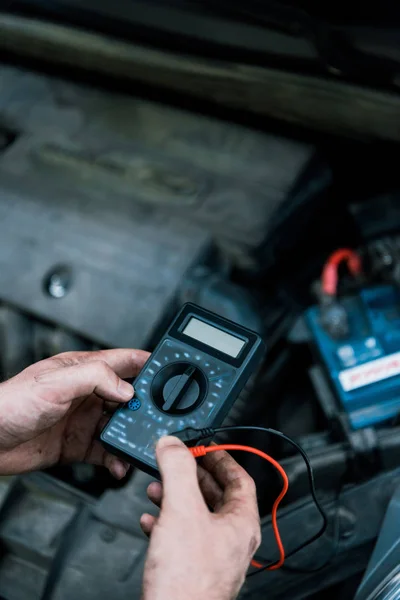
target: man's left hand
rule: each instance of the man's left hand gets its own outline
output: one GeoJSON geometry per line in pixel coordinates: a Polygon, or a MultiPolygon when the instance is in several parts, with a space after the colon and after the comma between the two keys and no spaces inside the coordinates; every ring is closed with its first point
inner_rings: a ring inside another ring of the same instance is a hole
{"type": "Polygon", "coordinates": [[[134,393],[131,385],[122,379],[136,376],[148,358],[148,353],[138,350],[120,349],[95,352],[68,352],[39,362],[29,367],[16,376],[0,385],[0,474],[14,474],[48,467],[56,463],[83,462],[105,466],[118,479],[124,477],[128,469],[128,465],[107,452],[96,439],[98,435],[109,419],[104,413],[131,399],[134,393]]]}

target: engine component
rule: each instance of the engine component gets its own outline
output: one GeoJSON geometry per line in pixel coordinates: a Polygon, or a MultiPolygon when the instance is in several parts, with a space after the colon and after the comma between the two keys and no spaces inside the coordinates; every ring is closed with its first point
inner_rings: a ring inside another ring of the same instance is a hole
{"type": "MultiPolygon", "coordinates": [[[[263,241],[271,218],[287,198],[289,192],[313,154],[313,147],[126,96],[122,96],[2,66],[1,74],[0,121],[5,130],[16,132],[0,155],[0,253],[1,257],[0,284],[2,300],[40,318],[46,319],[103,346],[149,346],[155,331],[176,308],[175,300],[187,270],[203,262],[204,253],[213,241],[227,260],[243,268],[254,264],[253,252],[263,241]]],[[[219,304],[222,315],[229,303],[220,301],[224,294],[220,286],[208,285],[208,293],[197,294],[192,281],[190,287],[200,304],[219,304]]]]}
{"type": "Polygon", "coordinates": [[[400,558],[399,515],[400,487],[397,487],[387,509],[385,517],[374,551],[370,559],[368,566],[356,595],[355,600],[396,600],[400,595],[400,575],[399,558],[400,558]]]}
{"type": "Polygon", "coordinates": [[[114,215],[123,210],[126,219],[133,222],[136,217],[134,206],[139,203],[154,218],[159,234],[172,215],[202,226],[211,233],[215,241],[234,262],[245,265],[252,261],[251,252],[263,242],[270,219],[284,202],[313,155],[314,147],[275,136],[258,133],[252,130],[127,96],[122,96],[2,66],[1,75],[0,122],[19,132],[17,139],[4,151],[0,161],[3,186],[14,189],[35,191],[42,201],[52,203],[62,194],[68,202],[77,196],[96,221],[108,216],[103,212],[105,203],[112,205],[114,215]]]}
{"type": "Polygon", "coordinates": [[[16,374],[25,368],[33,362],[34,356],[32,340],[33,332],[33,324],[29,317],[16,311],[5,305],[0,305],[0,376],[3,380],[16,374]]]}
{"type": "Polygon", "coordinates": [[[199,305],[205,309],[220,315],[260,334],[265,330],[260,315],[260,309],[251,294],[245,289],[229,280],[229,273],[224,269],[211,268],[204,264],[189,270],[181,284],[179,292],[181,303],[191,302],[199,305]]]}
{"type": "Polygon", "coordinates": [[[48,204],[32,189],[28,194],[4,189],[0,195],[0,252],[1,256],[0,283],[2,300],[19,306],[40,317],[60,324],[99,344],[106,346],[146,347],[153,330],[163,316],[166,307],[172,302],[180,282],[189,266],[198,261],[209,242],[209,236],[197,226],[185,223],[174,217],[160,219],[143,207],[132,206],[129,221],[121,205],[114,201],[112,207],[107,201],[92,203],[61,192],[48,204]],[[58,269],[58,265],[68,265],[74,278],[64,296],[56,298],[47,292],[48,273],[58,269]]]}
{"type": "Polygon", "coordinates": [[[377,286],[362,288],[358,294],[343,297],[338,300],[342,310],[346,313],[349,326],[348,334],[338,339],[324,325],[321,315],[322,307],[314,306],[307,311],[306,318],[315,344],[339,403],[346,410],[352,429],[358,429],[381,423],[396,416],[400,409],[400,291],[393,286],[377,286]]]}
{"type": "Polygon", "coordinates": [[[394,284],[400,286],[400,236],[395,236],[391,237],[387,237],[378,239],[371,242],[367,247],[367,253],[370,263],[371,274],[394,284]]]}
{"type": "Polygon", "coordinates": [[[77,335],[58,327],[36,320],[8,305],[2,304],[0,308],[0,379],[6,379],[21,371],[32,363],[66,351],[84,351],[97,349],[93,344],[77,335]]]}
{"type": "MultiPolygon", "coordinates": [[[[397,170],[390,167],[390,160],[386,159],[382,164],[382,169],[384,170],[384,165],[389,168],[383,173],[380,170],[378,181],[386,190],[388,185],[395,190],[390,193],[381,193],[370,198],[370,188],[368,191],[368,200],[350,205],[350,209],[353,215],[354,220],[361,235],[365,241],[378,240],[385,236],[398,234],[400,218],[400,206],[399,199],[397,170]]],[[[371,187],[371,181],[367,178],[366,185],[371,187]]],[[[363,162],[363,168],[365,168],[365,162],[363,162]]]]}
{"type": "Polygon", "coordinates": [[[349,326],[347,313],[343,305],[335,300],[328,299],[329,301],[321,305],[320,312],[320,323],[324,331],[333,339],[343,339],[349,336],[349,326]]]}

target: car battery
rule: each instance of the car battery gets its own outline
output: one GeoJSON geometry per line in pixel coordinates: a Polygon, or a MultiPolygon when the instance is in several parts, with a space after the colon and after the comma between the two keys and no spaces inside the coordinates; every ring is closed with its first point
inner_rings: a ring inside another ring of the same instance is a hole
{"type": "Polygon", "coordinates": [[[312,306],[306,313],[306,321],[319,357],[322,362],[338,402],[338,409],[346,411],[351,426],[354,430],[377,425],[397,416],[400,409],[400,290],[388,284],[362,288],[357,294],[341,297],[338,301],[345,311],[347,319],[347,330],[345,336],[334,337],[324,329],[320,306],[312,306]]]}

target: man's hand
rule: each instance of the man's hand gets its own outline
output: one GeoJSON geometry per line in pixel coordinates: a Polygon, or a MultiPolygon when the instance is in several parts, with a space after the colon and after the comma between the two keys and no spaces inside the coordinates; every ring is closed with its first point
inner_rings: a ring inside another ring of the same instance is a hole
{"type": "Polygon", "coordinates": [[[93,352],[68,352],[32,365],[16,376],[0,385],[0,474],[11,474],[43,468],[59,462],[86,462],[107,467],[115,477],[122,478],[126,473],[128,465],[106,452],[96,438],[108,419],[104,414],[105,409],[115,408],[119,403],[128,401],[133,395],[133,386],[121,379],[136,376],[148,357],[148,353],[135,350],[122,349],[93,352]]]}
{"type": "Polygon", "coordinates": [[[151,536],[144,576],[144,600],[232,600],[236,597],[242,585],[251,559],[260,544],[260,526],[254,481],[226,452],[216,452],[208,455],[203,459],[202,466],[197,469],[195,460],[181,441],[172,437],[165,437],[157,444],[157,457],[163,484],[155,482],[148,487],[148,496],[156,505],[161,506],[160,516],[156,518],[148,514],[142,516],[141,525],[144,532],[151,536]],[[215,511],[210,512],[208,505],[215,511]]]}

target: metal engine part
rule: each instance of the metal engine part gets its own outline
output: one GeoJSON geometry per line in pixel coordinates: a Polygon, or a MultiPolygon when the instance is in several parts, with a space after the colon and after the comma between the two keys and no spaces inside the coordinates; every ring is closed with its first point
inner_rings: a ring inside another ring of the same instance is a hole
{"type": "Polygon", "coordinates": [[[398,519],[400,495],[400,488],[397,487],[390,501],[378,539],[362,581],[356,595],[355,600],[396,600],[400,594],[399,544],[399,519],[398,519]]]}
{"type": "Polygon", "coordinates": [[[312,147],[126,96],[118,95],[7,67],[0,67],[0,124],[7,133],[7,143],[0,154],[0,299],[39,317],[54,322],[90,340],[106,346],[145,346],[173,300],[187,269],[201,261],[203,252],[214,242],[227,259],[242,266],[250,264],[252,250],[263,241],[270,218],[281,205],[312,154],[312,147]]]}
{"type": "Polygon", "coordinates": [[[393,283],[398,286],[400,286],[400,236],[388,236],[373,241],[368,244],[366,252],[370,265],[371,275],[393,283]]]}
{"type": "Polygon", "coordinates": [[[5,379],[11,377],[33,363],[59,353],[73,350],[78,351],[94,350],[96,348],[93,343],[69,332],[64,329],[33,319],[26,314],[3,303],[0,307],[0,378],[5,379]]]}
{"type": "Polygon", "coordinates": [[[7,131],[18,132],[14,142],[8,145],[1,161],[2,176],[8,175],[18,191],[22,178],[41,191],[39,196],[54,199],[54,191],[63,188],[68,195],[111,200],[116,212],[122,198],[131,205],[138,203],[151,207],[152,214],[177,215],[205,226],[222,246],[230,248],[230,254],[240,256],[246,249],[257,247],[264,239],[269,220],[284,199],[312,156],[313,148],[302,143],[274,136],[127,96],[123,96],[2,66],[0,84],[0,121],[7,131]]]}

